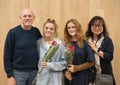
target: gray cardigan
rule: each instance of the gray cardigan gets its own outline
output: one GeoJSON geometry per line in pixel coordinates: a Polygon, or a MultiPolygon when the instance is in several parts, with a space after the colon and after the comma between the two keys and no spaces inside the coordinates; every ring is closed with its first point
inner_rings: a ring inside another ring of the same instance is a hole
{"type": "MultiPolygon", "coordinates": [[[[52,59],[48,61],[47,66],[48,64],[47,68],[44,68],[39,77],[37,80],[36,85],[62,85],[62,73],[64,72],[62,72],[66,67],[66,62],[64,56],[64,48],[65,48],[60,39],[56,38],[55,41],[59,44],[60,44],[58,49],[55,54],[52,58],[52,59]]],[[[41,63],[43,59],[45,54],[47,51],[47,50],[44,38],[40,38],[42,39],[39,39],[37,43],[38,47],[39,59],[38,68],[41,69],[41,63]]]]}

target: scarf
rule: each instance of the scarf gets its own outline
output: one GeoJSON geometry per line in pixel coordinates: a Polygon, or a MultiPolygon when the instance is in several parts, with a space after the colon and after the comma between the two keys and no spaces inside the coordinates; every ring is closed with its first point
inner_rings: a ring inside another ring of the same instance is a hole
{"type": "MultiPolygon", "coordinates": [[[[94,54],[95,60],[95,65],[97,72],[96,74],[101,74],[101,68],[100,63],[100,59],[99,55],[95,52],[94,54]]],[[[97,49],[100,48],[101,45],[103,41],[104,37],[103,35],[102,35],[95,45],[97,49]]],[[[93,42],[93,39],[91,37],[87,40],[89,40],[93,42]]]]}

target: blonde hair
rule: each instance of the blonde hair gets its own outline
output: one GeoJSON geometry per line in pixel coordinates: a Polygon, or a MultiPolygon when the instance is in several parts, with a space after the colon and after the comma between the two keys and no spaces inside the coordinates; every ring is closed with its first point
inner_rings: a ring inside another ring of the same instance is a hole
{"type": "Polygon", "coordinates": [[[58,26],[55,20],[53,19],[49,19],[51,18],[47,19],[47,20],[43,25],[43,29],[47,23],[52,23],[53,24],[55,28],[55,32],[53,36],[53,37],[57,37],[57,32],[58,26]]]}

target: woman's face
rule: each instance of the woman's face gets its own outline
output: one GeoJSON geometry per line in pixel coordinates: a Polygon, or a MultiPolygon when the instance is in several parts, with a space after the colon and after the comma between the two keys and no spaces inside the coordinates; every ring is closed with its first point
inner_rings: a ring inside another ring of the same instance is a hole
{"type": "Polygon", "coordinates": [[[76,32],[76,28],[75,23],[74,25],[71,21],[69,24],[68,22],[67,28],[69,35],[74,36],[75,36],[76,32]]]}
{"type": "Polygon", "coordinates": [[[55,28],[54,24],[50,23],[46,23],[43,29],[44,36],[47,37],[52,37],[53,36],[55,32],[55,28]]]}
{"type": "Polygon", "coordinates": [[[98,35],[102,33],[103,32],[103,28],[102,24],[98,21],[97,21],[91,26],[91,30],[93,34],[94,35],[98,35]]]}

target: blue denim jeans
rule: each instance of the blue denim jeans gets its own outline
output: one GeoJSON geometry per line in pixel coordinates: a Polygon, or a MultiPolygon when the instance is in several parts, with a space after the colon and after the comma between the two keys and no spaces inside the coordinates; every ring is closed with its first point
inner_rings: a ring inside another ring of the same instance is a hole
{"type": "Polygon", "coordinates": [[[32,85],[32,82],[36,75],[38,70],[27,70],[23,71],[17,70],[13,70],[14,76],[15,79],[17,84],[15,85],[32,85]]]}

